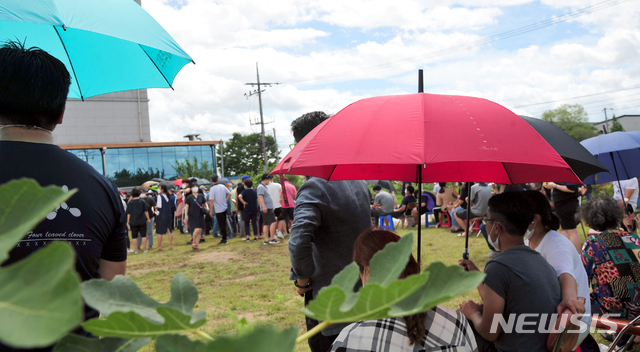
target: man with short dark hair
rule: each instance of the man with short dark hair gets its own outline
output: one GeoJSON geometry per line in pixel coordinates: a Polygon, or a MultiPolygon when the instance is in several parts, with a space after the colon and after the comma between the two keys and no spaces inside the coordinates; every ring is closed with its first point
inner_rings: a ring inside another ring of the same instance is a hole
{"type": "MultiPolygon", "coordinates": [[[[35,179],[41,186],[54,185],[79,191],[66,202],[66,206],[55,209],[29,233],[29,240],[23,239],[9,254],[9,258],[1,265],[9,265],[24,258],[53,241],[68,241],[76,250],[76,269],[83,281],[95,278],[111,280],[117,275],[125,275],[127,253],[126,246],[127,233],[125,212],[116,186],[91,166],[74,155],[53,144],[52,132],[57,125],[62,123],[69,86],[71,81],[69,73],[62,62],[41,49],[35,48],[26,49],[20,43],[8,42],[0,47],[0,166],[0,184],[23,177],[35,179]],[[56,237],[46,237],[47,233],[56,237]]],[[[87,307],[85,315],[86,320],[100,316],[96,310],[87,307]]],[[[14,350],[0,344],[0,351],[14,350]]]]}
{"type": "MultiPolygon", "coordinates": [[[[370,200],[371,196],[368,187],[364,181],[329,181],[316,177],[311,177],[299,188],[294,211],[294,218],[288,245],[291,263],[290,280],[294,281],[298,294],[305,296],[305,306],[315,297],[322,287],[328,286],[335,275],[352,262],[354,244],[359,234],[371,226],[370,200]]],[[[292,122],[291,128],[296,142],[300,142],[309,132],[329,117],[325,113],[318,111],[303,115],[292,122]]],[[[328,351],[332,343],[346,324],[328,326],[320,333],[309,339],[309,344],[312,351],[328,351]]],[[[317,320],[306,318],[307,329],[311,329],[318,324],[317,320]]]]}
{"type": "MultiPolygon", "coordinates": [[[[146,202],[140,198],[141,193],[138,188],[134,188],[131,192],[132,199],[129,201],[126,212],[127,216],[127,222],[131,230],[131,237],[137,241],[140,237],[142,240],[142,247],[145,254],[147,251],[147,224],[151,223],[151,221],[148,212],[148,206],[146,202]]],[[[141,247],[138,242],[134,253],[139,253],[141,247]]]]}
{"type": "Polygon", "coordinates": [[[371,214],[374,218],[374,226],[378,226],[379,218],[385,216],[389,215],[393,212],[395,204],[392,197],[388,192],[382,191],[382,187],[379,185],[375,185],[373,188],[374,193],[376,194],[372,205],[371,206],[371,214]]]}
{"type": "MultiPolygon", "coordinates": [[[[469,321],[473,324],[479,351],[547,351],[546,346],[548,334],[540,331],[539,326],[545,327],[548,322],[547,318],[556,313],[556,309],[561,300],[560,288],[555,271],[542,255],[524,244],[524,235],[534,218],[533,203],[521,192],[507,192],[490,197],[486,218],[488,235],[493,247],[502,253],[486,263],[485,272],[486,276],[484,282],[477,287],[483,304],[476,304],[470,300],[461,304],[460,309],[469,321]],[[525,324],[517,323],[515,331],[503,331],[503,326],[497,322],[501,319],[506,322],[523,320],[525,324]],[[518,333],[517,326],[523,326],[528,330],[535,330],[530,333],[518,333]]],[[[471,260],[460,260],[458,265],[465,266],[471,271],[480,271],[471,260]]]]}

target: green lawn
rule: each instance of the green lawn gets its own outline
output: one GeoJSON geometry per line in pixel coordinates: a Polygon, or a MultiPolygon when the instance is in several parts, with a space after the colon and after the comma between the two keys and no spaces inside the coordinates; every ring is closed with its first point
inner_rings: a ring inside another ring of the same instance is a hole
{"type": "MultiPolygon", "coordinates": [[[[304,329],[303,299],[297,295],[289,277],[290,265],[286,239],[277,245],[263,246],[262,241],[245,243],[241,238],[230,239],[228,245],[218,246],[218,240],[207,236],[199,252],[193,251],[186,243],[190,236],[178,234],[174,235],[174,249],[129,255],[127,275],[137,282],[141,289],[159,301],[168,301],[170,294],[170,279],[181,271],[197,286],[200,295],[196,310],[206,310],[208,322],[203,329],[214,336],[236,333],[228,311],[233,311],[239,318],[243,317],[252,322],[280,327],[297,326],[302,333],[304,329]]],[[[445,229],[432,228],[423,229],[422,251],[423,267],[428,266],[430,262],[440,261],[448,265],[456,265],[462,254],[465,238],[459,238],[445,229]]],[[[470,257],[482,270],[488,259],[484,257],[489,251],[483,237],[472,235],[469,241],[470,257]]],[[[479,294],[475,290],[443,304],[449,308],[457,309],[460,302],[470,299],[478,302],[479,294]]],[[[397,230],[398,235],[416,234],[416,228],[410,230],[397,230]]],[[[299,344],[295,351],[309,351],[307,344],[299,344]]],[[[149,346],[143,351],[152,351],[153,347],[149,346]]],[[[165,238],[164,248],[168,248],[165,238]]]]}

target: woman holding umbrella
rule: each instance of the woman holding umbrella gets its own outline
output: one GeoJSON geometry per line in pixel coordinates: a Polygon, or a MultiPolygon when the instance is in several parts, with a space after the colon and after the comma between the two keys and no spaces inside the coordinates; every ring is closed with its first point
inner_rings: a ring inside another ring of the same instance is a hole
{"type": "Polygon", "coordinates": [[[165,234],[168,236],[169,244],[169,250],[172,250],[173,236],[171,229],[171,222],[173,219],[171,212],[171,205],[169,200],[169,196],[168,187],[162,183],[160,186],[160,194],[158,195],[156,205],[159,210],[156,220],[156,232],[158,235],[158,250],[162,250],[162,245],[163,237],[165,234]]]}

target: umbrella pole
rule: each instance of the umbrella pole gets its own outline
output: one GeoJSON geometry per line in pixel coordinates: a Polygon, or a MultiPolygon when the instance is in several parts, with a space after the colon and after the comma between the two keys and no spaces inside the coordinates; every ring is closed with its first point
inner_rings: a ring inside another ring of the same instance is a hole
{"type": "Polygon", "coordinates": [[[615,160],[613,152],[609,152],[609,153],[611,157],[614,170],[621,195],[621,196],[623,203],[623,211],[626,216],[627,214],[627,204],[625,200],[625,196],[622,189],[619,177],[615,163],[615,160]]]}
{"type": "MultiPolygon", "coordinates": [[[[470,212],[471,192],[471,188],[470,183],[467,183],[467,194],[468,198],[467,203],[467,221],[465,241],[465,246],[463,250],[463,259],[468,260],[469,260],[469,252],[468,248],[469,236],[469,228],[471,227],[470,218],[470,212]]],[[[468,269],[465,264],[465,271],[468,271],[468,269]]]]}
{"type": "Polygon", "coordinates": [[[421,219],[421,207],[422,185],[422,165],[417,165],[417,173],[419,194],[418,205],[417,203],[418,209],[418,226],[417,257],[417,261],[420,269],[422,269],[421,266],[421,226],[422,228],[421,219]]]}

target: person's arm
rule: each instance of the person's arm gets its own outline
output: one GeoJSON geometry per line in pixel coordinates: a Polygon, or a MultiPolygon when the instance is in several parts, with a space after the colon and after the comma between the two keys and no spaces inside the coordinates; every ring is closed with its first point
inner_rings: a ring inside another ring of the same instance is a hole
{"type": "Polygon", "coordinates": [[[504,311],[505,304],[505,300],[491,289],[490,287],[485,287],[485,294],[482,305],[469,301],[465,302],[460,305],[460,310],[465,316],[474,326],[477,332],[485,339],[490,342],[495,341],[502,332],[502,328],[500,324],[494,324],[493,321],[497,315],[501,317],[504,311]]]}
{"type": "Polygon", "coordinates": [[[562,300],[557,309],[557,313],[560,314],[566,309],[570,310],[575,314],[584,314],[586,310],[585,307],[586,298],[581,298],[585,300],[584,303],[577,295],[577,283],[575,279],[570,273],[564,273],[559,277],[559,281],[561,289],[562,300]]]}
{"type": "Polygon", "coordinates": [[[212,199],[212,196],[210,192],[209,200],[210,198],[208,205],[209,203],[210,216],[213,217],[215,216],[214,211],[214,199],[212,199]]]}
{"type": "Polygon", "coordinates": [[[127,224],[131,223],[130,222],[130,214],[127,214],[127,224]]]}
{"type": "Polygon", "coordinates": [[[248,203],[244,201],[243,197],[240,193],[240,195],[237,195],[237,199],[238,198],[241,203],[242,201],[242,203],[245,207],[248,203]]]}
{"type": "Polygon", "coordinates": [[[553,182],[548,182],[544,187],[548,189],[554,189],[567,193],[575,193],[575,191],[570,189],[566,186],[564,185],[559,185],[553,182]]]}
{"type": "Polygon", "coordinates": [[[126,269],[126,261],[119,262],[115,262],[109,261],[102,259],[100,259],[99,264],[98,273],[102,279],[110,281],[117,275],[125,275],[126,269]]]}
{"type": "Polygon", "coordinates": [[[160,194],[158,194],[156,203],[157,207],[158,208],[162,208],[162,197],[161,199],[162,195],[160,194]]]}
{"type": "Polygon", "coordinates": [[[148,211],[144,211],[145,216],[147,219],[147,223],[150,223],[150,219],[148,211]]]}
{"type": "Polygon", "coordinates": [[[225,203],[229,201],[231,196],[231,192],[227,189],[227,195],[225,201],[225,203]]]}
{"type": "Polygon", "coordinates": [[[259,204],[262,208],[263,213],[267,214],[267,209],[264,201],[264,197],[263,195],[259,195],[258,198],[258,202],[259,204]]]}

